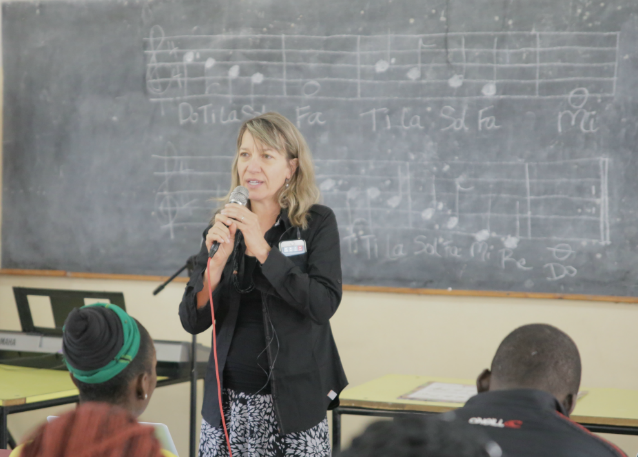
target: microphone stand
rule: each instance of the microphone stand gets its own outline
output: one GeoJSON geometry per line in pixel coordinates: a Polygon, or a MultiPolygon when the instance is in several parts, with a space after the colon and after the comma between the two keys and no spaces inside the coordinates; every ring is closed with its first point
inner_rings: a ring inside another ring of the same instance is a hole
{"type": "Polygon", "coordinates": [[[192,256],[188,258],[187,262],[170,277],[162,284],[156,288],[153,292],[154,296],[158,294],[171,282],[186,269],[188,269],[188,275],[191,275],[194,268],[195,256],[192,256]]]}
{"type": "MultiPolygon", "coordinates": [[[[190,419],[189,442],[189,457],[196,457],[197,453],[196,442],[196,424],[197,382],[198,378],[197,367],[197,339],[195,333],[192,336],[191,350],[190,383],[190,419]]],[[[182,267],[178,270],[162,284],[153,291],[154,296],[161,292],[166,286],[185,270],[187,269],[189,278],[192,274],[195,263],[195,256],[191,256],[182,267]]]]}

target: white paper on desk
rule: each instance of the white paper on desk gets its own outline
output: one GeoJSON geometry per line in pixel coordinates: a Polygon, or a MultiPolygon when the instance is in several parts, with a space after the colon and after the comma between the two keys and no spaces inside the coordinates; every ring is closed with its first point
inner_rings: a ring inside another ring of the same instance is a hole
{"type": "Polygon", "coordinates": [[[398,398],[419,401],[441,402],[448,403],[458,403],[462,404],[466,403],[468,399],[477,394],[477,386],[452,383],[432,382],[398,398]]]}

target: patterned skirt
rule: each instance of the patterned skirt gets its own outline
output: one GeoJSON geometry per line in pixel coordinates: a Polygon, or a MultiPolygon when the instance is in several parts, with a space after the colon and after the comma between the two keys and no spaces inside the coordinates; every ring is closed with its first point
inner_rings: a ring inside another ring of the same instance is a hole
{"type": "MultiPolygon", "coordinates": [[[[278,434],[278,427],[271,395],[247,394],[228,389],[224,389],[222,393],[222,403],[231,445],[233,457],[282,457],[293,456],[316,457],[330,457],[331,453],[327,418],[309,430],[287,434],[278,434]]],[[[223,427],[214,427],[202,420],[199,450],[199,457],[229,457],[223,427]]]]}

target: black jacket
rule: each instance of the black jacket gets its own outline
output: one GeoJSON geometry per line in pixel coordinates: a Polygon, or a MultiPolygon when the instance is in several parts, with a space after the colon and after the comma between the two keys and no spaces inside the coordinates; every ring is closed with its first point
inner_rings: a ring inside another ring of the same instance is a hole
{"type": "Polygon", "coordinates": [[[612,444],[588,432],[585,428],[566,417],[564,409],[554,396],[543,391],[528,389],[517,389],[481,393],[468,400],[465,406],[449,414],[462,421],[482,427],[489,436],[501,446],[505,455],[520,457],[626,457],[624,453],[612,444]]]}
{"type": "MultiPolygon", "coordinates": [[[[342,290],[340,252],[340,242],[335,215],[327,206],[315,205],[310,209],[308,229],[302,230],[292,226],[284,209],[280,218],[286,228],[279,241],[302,239],[306,241],[307,254],[286,257],[278,250],[279,242],[274,243],[266,261],[261,267],[261,274],[255,282],[255,287],[261,292],[266,340],[270,342],[267,352],[272,371],[270,385],[280,432],[285,434],[307,430],[323,420],[327,410],[338,405],[338,394],[348,384],[333,337],[329,321],[336,311],[341,300],[342,290]]],[[[231,255],[223,271],[220,283],[213,293],[216,324],[218,357],[220,376],[223,370],[235,327],[241,298],[231,280],[233,269],[231,255]]],[[[190,333],[197,334],[209,328],[212,322],[210,304],[196,310],[196,294],[203,289],[203,277],[208,255],[204,244],[196,259],[193,273],[187,285],[179,310],[180,318],[184,329],[190,333]]],[[[206,375],[202,415],[209,424],[218,427],[221,423],[213,355],[212,351],[206,375]]],[[[237,235],[235,249],[244,249],[242,238],[237,235]]]]}

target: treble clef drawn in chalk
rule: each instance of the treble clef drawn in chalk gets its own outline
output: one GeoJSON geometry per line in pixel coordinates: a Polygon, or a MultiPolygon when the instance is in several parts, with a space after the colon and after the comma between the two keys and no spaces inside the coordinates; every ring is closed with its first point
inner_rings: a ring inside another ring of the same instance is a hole
{"type": "Polygon", "coordinates": [[[175,239],[175,224],[182,212],[187,211],[191,212],[190,207],[198,200],[189,200],[181,193],[173,188],[172,181],[174,177],[187,171],[185,167],[184,162],[178,154],[174,145],[168,141],[163,158],[163,171],[154,173],[163,177],[164,181],[157,190],[155,199],[156,215],[161,224],[161,228],[168,229],[171,239],[175,239]]]}
{"type": "Polygon", "coordinates": [[[164,31],[161,26],[155,25],[150,29],[149,44],[149,50],[150,58],[147,65],[146,78],[146,85],[150,93],[157,95],[165,93],[171,87],[173,74],[171,73],[168,78],[165,78],[168,68],[160,63],[157,58],[158,53],[167,49],[164,31]]]}
{"type": "MultiPolygon", "coordinates": [[[[149,98],[154,102],[181,101],[208,96],[246,102],[260,96],[272,97],[271,83],[281,83],[281,96],[294,98],[320,98],[326,100],[440,100],[447,97],[458,99],[509,98],[525,99],[544,98],[571,99],[580,105],[580,94],[587,89],[591,99],[615,96],[616,90],[620,32],[460,32],[400,35],[332,35],[318,36],[273,34],[243,35],[211,35],[207,45],[200,34],[172,34],[154,25],[143,41],[149,98]],[[244,60],[235,60],[233,54],[240,50],[244,60]],[[253,80],[251,75],[263,75],[263,85],[257,76],[253,80]],[[296,90],[288,94],[293,82],[296,90]],[[265,54],[273,57],[263,61],[265,54]],[[272,71],[281,72],[276,78],[272,71]]],[[[593,134],[597,129],[595,112],[573,106],[560,116],[559,129],[569,128],[566,120],[578,117],[581,130],[593,134]]],[[[145,22],[153,17],[148,13],[145,22]]]]}

